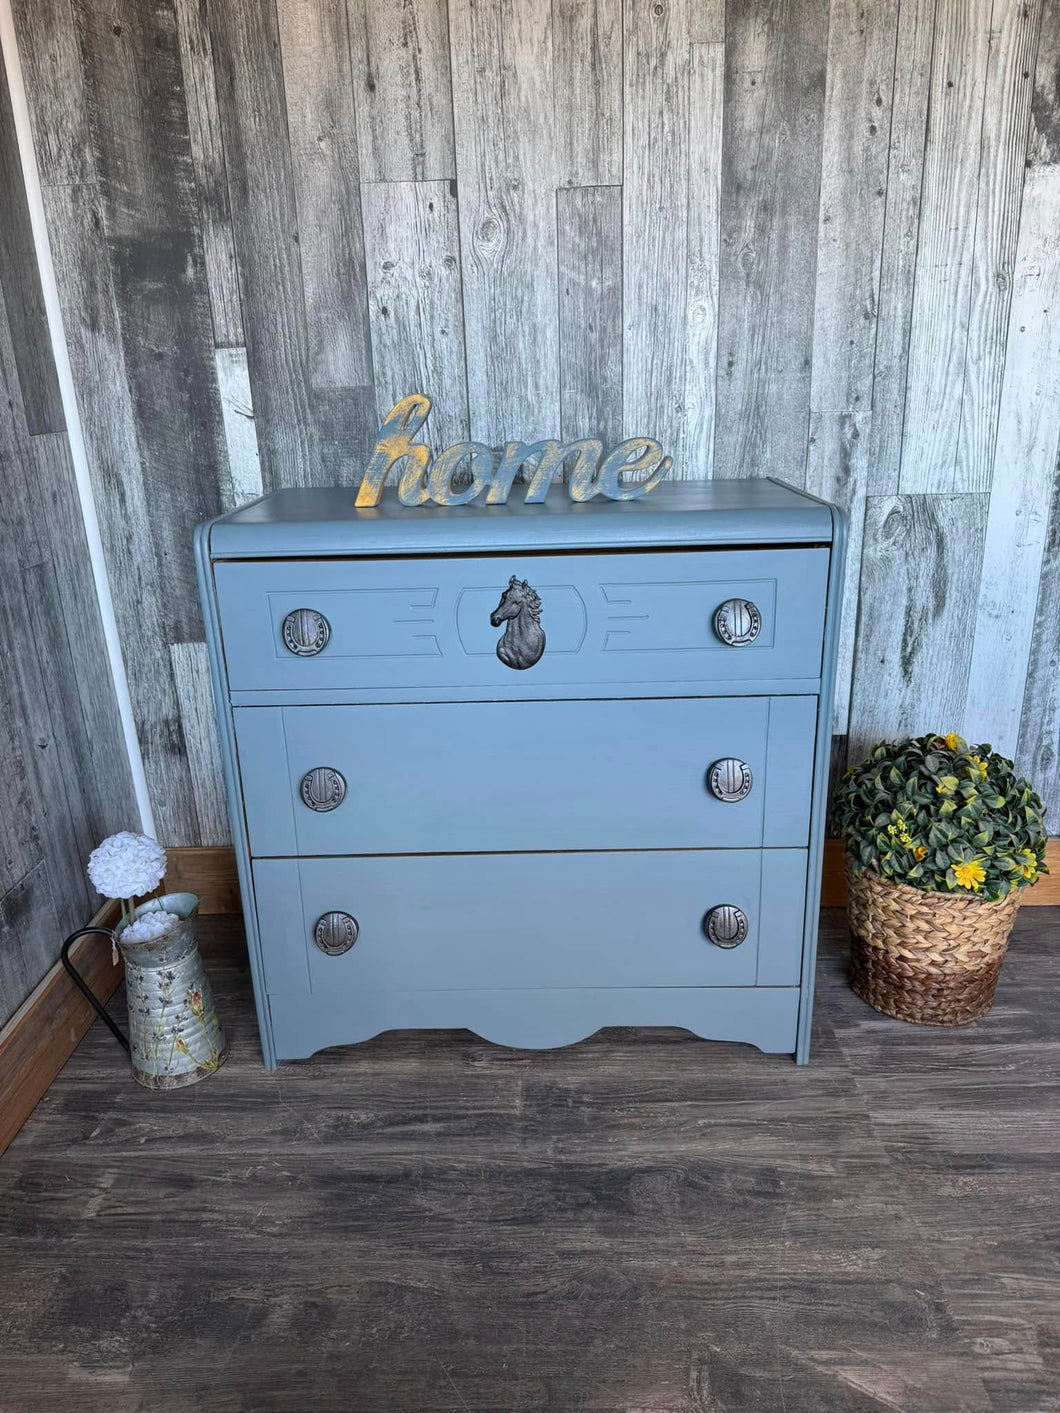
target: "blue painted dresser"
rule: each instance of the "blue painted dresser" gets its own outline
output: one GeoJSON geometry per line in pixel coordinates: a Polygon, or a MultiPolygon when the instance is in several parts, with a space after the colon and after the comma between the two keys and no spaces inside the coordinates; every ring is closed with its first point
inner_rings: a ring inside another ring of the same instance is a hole
{"type": "Polygon", "coordinates": [[[837,509],[769,479],[664,484],[641,500],[571,503],[560,485],[539,505],[354,508],[350,489],[284,490],[199,528],[196,550],[264,1057],[268,1065],[395,1028],[468,1028],[503,1045],[539,1047],[567,1044],[608,1025],[669,1026],[808,1058],[844,523],[837,509]]]}

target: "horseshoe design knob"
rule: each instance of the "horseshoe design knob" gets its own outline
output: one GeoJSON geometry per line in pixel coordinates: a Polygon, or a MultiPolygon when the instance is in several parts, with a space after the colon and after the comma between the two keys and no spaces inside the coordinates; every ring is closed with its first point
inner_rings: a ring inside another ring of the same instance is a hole
{"type": "Polygon", "coordinates": [[[312,656],[321,652],[328,643],[330,636],[330,624],[324,615],[312,609],[302,608],[289,612],[285,617],[282,624],[282,637],[285,647],[293,654],[299,656],[312,656]]]}
{"type": "Polygon", "coordinates": [[[723,904],[711,908],[704,917],[702,925],[704,933],[708,940],[718,947],[725,949],[735,948],[746,939],[748,932],[748,920],[746,914],[739,908],[733,905],[723,904]]]}
{"type": "Polygon", "coordinates": [[[303,802],[310,810],[323,813],[332,811],[342,804],[346,794],[347,782],[339,771],[330,767],[318,767],[305,772],[300,783],[300,794],[303,802]]]}
{"type": "Polygon", "coordinates": [[[342,955],[353,947],[357,940],[359,932],[359,926],[354,916],[342,911],[331,911],[322,915],[316,922],[313,935],[316,945],[326,954],[332,956],[342,955]]]}
{"type": "Polygon", "coordinates": [[[713,763],[707,775],[708,788],[715,798],[722,802],[731,803],[743,800],[749,793],[753,784],[752,772],[746,763],[737,758],[723,758],[713,763]]]}
{"type": "Polygon", "coordinates": [[[762,625],[761,613],[752,601],[740,598],[733,598],[725,601],[716,609],[713,618],[713,625],[716,635],[729,646],[741,646],[753,642],[760,633],[762,625]]]}

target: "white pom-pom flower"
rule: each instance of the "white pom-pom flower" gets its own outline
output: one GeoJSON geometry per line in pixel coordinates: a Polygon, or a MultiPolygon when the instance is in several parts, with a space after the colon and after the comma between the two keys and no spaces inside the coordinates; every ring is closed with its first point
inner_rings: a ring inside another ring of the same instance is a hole
{"type": "Polygon", "coordinates": [[[143,913],[124,929],[120,935],[120,942],[140,942],[157,940],[182,920],[179,916],[167,911],[154,909],[143,913]]]}
{"type": "Polygon", "coordinates": [[[87,870],[90,880],[101,895],[114,899],[127,899],[147,894],[157,887],[165,874],[166,854],[156,840],[145,835],[123,831],[106,838],[90,855],[87,870]]]}

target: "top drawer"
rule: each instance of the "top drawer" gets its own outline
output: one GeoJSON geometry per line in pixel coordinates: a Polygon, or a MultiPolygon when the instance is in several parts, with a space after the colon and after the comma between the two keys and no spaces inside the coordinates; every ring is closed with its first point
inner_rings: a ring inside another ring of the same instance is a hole
{"type": "Polygon", "coordinates": [[[232,691],[332,691],[378,697],[380,692],[440,696],[456,693],[500,698],[657,687],[669,695],[719,690],[729,683],[808,682],[820,677],[828,548],[347,560],[219,561],[214,570],[228,679],[232,691]]]}

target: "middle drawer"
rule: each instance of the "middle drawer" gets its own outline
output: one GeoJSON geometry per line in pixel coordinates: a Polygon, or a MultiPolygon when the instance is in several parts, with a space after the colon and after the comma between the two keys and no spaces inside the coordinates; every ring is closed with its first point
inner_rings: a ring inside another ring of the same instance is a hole
{"type": "Polygon", "coordinates": [[[257,856],[430,853],[705,847],[806,847],[817,705],[814,697],[754,697],[299,707],[250,707],[234,709],[235,727],[251,853],[257,856]]]}

